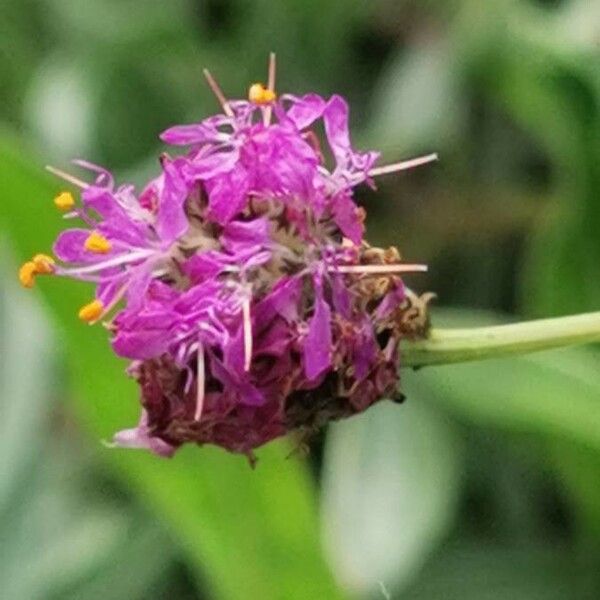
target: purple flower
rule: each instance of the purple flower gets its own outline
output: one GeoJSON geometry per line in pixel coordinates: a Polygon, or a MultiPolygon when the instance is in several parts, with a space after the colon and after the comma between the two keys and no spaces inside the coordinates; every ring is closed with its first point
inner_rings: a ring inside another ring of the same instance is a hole
{"type": "Polygon", "coordinates": [[[80,318],[91,323],[107,317],[113,351],[132,361],[128,371],[140,384],[142,411],[138,427],[115,434],[116,446],[143,448],[167,457],[185,442],[210,443],[251,456],[255,448],[296,428],[309,429],[363,410],[381,398],[394,394],[398,379],[398,341],[404,334],[417,335],[425,329],[407,326],[413,296],[399,277],[402,272],[423,271],[424,266],[403,264],[396,249],[374,249],[363,239],[365,211],[353,199],[354,188],[380,175],[432,160],[433,156],[383,167],[374,167],[379,153],[355,151],[350,140],[348,104],[339,95],[326,99],[314,94],[277,98],[272,86],[252,85],[248,100],[227,101],[211,76],[209,82],[223,106],[223,113],[194,124],[171,127],[160,136],[165,143],[188,148],[177,157],[161,156],[161,172],[137,194],[132,185],[115,186],[112,175],[102,168],[79,160],[75,164],[96,174],[92,184],[53,169],[57,174],[82,189],[79,205],[67,191],[55,199],[56,206],[80,224],[60,234],[54,245],[54,256],[38,255],[23,265],[19,274],[23,284],[30,287],[38,274],[56,274],[95,283],[95,299],[80,310],[80,318]],[[319,124],[325,132],[327,162],[314,129],[319,124]]]}

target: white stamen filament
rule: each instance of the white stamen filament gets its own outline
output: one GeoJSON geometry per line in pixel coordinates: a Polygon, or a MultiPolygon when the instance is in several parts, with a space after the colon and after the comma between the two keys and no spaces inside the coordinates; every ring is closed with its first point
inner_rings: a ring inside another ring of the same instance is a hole
{"type": "Polygon", "coordinates": [[[70,219],[79,218],[83,221],[89,226],[93,229],[93,228],[97,227],[98,224],[99,223],[86,213],[84,209],[80,208],[73,209],[74,210],[64,214],[63,217],[65,219],[70,219]]]}
{"type": "MultiPolygon", "coordinates": [[[[273,92],[275,91],[276,77],[276,56],[274,52],[271,52],[269,56],[268,76],[267,89],[273,92]]],[[[270,105],[265,108],[263,115],[263,122],[265,126],[269,126],[271,121],[272,113],[272,108],[270,105]]]]}
{"type": "Polygon", "coordinates": [[[250,310],[250,300],[247,296],[243,301],[242,305],[244,336],[244,369],[247,373],[250,369],[252,356],[252,334],[250,310]]]}
{"type": "Polygon", "coordinates": [[[384,166],[371,169],[368,173],[369,176],[374,177],[382,175],[405,170],[420,166],[438,160],[438,156],[436,152],[428,155],[384,166]]]}
{"type": "Polygon", "coordinates": [[[427,265],[419,264],[393,264],[391,265],[345,265],[333,266],[328,268],[328,272],[367,274],[390,273],[399,273],[403,272],[407,273],[416,272],[427,272],[428,268],[427,265]]]}
{"type": "Polygon", "coordinates": [[[89,184],[61,170],[51,166],[47,165],[46,170],[58,177],[82,189],[87,189],[89,186],[89,184]]]}
{"type": "Polygon", "coordinates": [[[125,264],[146,258],[156,253],[152,250],[138,250],[140,251],[128,253],[105,261],[98,262],[88,266],[70,269],[71,268],[61,268],[58,270],[58,274],[72,275],[83,275],[97,272],[109,268],[125,264]]]}
{"type": "Polygon", "coordinates": [[[195,421],[199,422],[202,414],[205,394],[205,364],[204,349],[202,343],[199,341],[197,352],[197,367],[196,382],[197,386],[196,405],[194,417],[195,421]]]}
{"type": "Polygon", "coordinates": [[[226,98],[218,84],[208,69],[203,69],[203,73],[211,90],[217,99],[221,106],[225,114],[230,117],[234,116],[233,110],[231,108],[226,98]]]}
{"type": "Polygon", "coordinates": [[[100,315],[95,320],[91,322],[92,324],[97,322],[103,319],[116,305],[124,296],[128,286],[128,284],[125,284],[118,290],[114,297],[111,301],[104,309],[100,315]]]}

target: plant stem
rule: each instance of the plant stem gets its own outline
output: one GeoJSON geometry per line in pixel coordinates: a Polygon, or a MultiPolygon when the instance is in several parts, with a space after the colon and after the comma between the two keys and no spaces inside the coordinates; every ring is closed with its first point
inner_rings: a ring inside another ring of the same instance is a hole
{"type": "Polygon", "coordinates": [[[578,315],[537,320],[505,325],[459,329],[440,329],[432,328],[427,339],[402,344],[402,367],[417,367],[499,358],[510,355],[522,354],[559,347],[600,341],[600,311],[578,315]]]}

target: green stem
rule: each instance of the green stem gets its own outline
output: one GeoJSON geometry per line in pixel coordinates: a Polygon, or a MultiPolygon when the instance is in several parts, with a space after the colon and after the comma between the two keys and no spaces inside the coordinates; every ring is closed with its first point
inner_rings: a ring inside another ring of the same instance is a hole
{"type": "Polygon", "coordinates": [[[420,341],[402,343],[402,367],[416,367],[499,358],[509,355],[522,354],[559,347],[600,341],[600,311],[572,316],[544,319],[505,325],[459,329],[432,329],[428,338],[420,341]]]}

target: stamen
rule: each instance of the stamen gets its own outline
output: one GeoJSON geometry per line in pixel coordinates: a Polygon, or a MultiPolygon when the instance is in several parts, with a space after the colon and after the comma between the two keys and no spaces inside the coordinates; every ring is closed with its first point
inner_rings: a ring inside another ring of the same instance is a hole
{"type": "Polygon", "coordinates": [[[276,97],[275,92],[271,90],[266,88],[260,83],[255,83],[249,87],[248,96],[249,101],[255,104],[259,105],[268,104],[274,101],[276,97]]]}
{"type": "Polygon", "coordinates": [[[205,393],[205,363],[204,350],[202,345],[199,341],[199,346],[197,352],[197,375],[196,373],[197,388],[196,407],[194,417],[195,421],[200,421],[203,409],[205,393]]]}
{"type": "Polygon", "coordinates": [[[51,166],[44,167],[50,172],[60,178],[82,189],[86,189],[90,186],[87,183],[63,171],[51,166]]]}
{"type": "Polygon", "coordinates": [[[117,256],[108,260],[92,264],[84,267],[64,269],[60,274],[75,276],[91,274],[110,268],[134,262],[137,260],[145,259],[154,254],[154,250],[138,250],[140,251],[131,252],[127,254],[117,256]]]}
{"type": "MultiPolygon", "coordinates": [[[[271,52],[269,56],[268,79],[267,87],[268,86],[267,92],[272,95],[271,102],[275,100],[276,96],[275,94],[276,74],[276,56],[274,52],[271,52]]],[[[272,113],[272,106],[267,106],[264,112],[263,118],[263,122],[265,126],[269,126],[271,121],[272,113]]]]}
{"type": "Polygon", "coordinates": [[[44,254],[36,254],[33,259],[23,264],[19,270],[19,278],[21,285],[27,288],[33,287],[35,280],[35,276],[39,274],[49,274],[54,272],[54,268],[55,262],[53,258],[44,254]]]}
{"type": "Polygon", "coordinates": [[[218,84],[208,69],[203,69],[203,73],[206,79],[211,90],[214,94],[219,102],[225,114],[230,117],[234,116],[233,110],[231,108],[226,98],[218,84]]]}
{"type": "Polygon", "coordinates": [[[19,275],[19,280],[22,286],[28,288],[32,288],[35,282],[35,276],[37,272],[37,268],[36,264],[32,261],[27,261],[20,267],[18,277],[19,275]]]}
{"type": "Polygon", "coordinates": [[[242,303],[244,338],[244,369],[247,373],[250,369],[252,357],[252,344],[253,346],[252,334],[250,310],[250,300],[247,296],[242,303]]]}
{"type": "MultiPolygon", "coordinates": [[[[105,305],[102,312],[97,319],[103,319],[119,302],[123,297],[128,287],[127,283],[120,288],[114,296],[110,303],[106,307],[105,305]]],[[[112,326],[112,320],[108,325],[109,327],[112,326]]]]}
{"type": "Polygon", "coordinates": [[[334,266],[327,268],[331,272],[346,273],[367,274],[392,273],[427,272],[428,268],[427,265],[419,264],[398,264],[394,265],[344,265],[334,266]]]}
{"type": "Polygon", "coordinates": [[[79,311],[78,315],[80,319],[91,324],[97,320],[103,312],[104,308],[103,304],[100,300],[96,299],[91,302],[83,306],[79,311]]]}
{"type": "Polygon", "coordinates": [[[33,257],[32,262],[36,265],[36,274],[49,274],[54,272],[54,268],[55,262],[53,258],[47,255],[43,254],[37,254],[33,257]]]}
{"type": "Polygon", "coordinates": [[[88,237],[85,241],[84,245],[85,249],[93,253],[100,254],[105,254],[109,253],[112,249],[112,245],[109,240],[97,232],[93,231],[88,237]]]}
{"type": "Polygon", "coordinates": [[[261,83],[255,83],[251,85],[248,91],[248,98],[250,102],[256,103],[260,103],[265,89],[261,83]]]}
{"type": "Polygon", "coordinates": [[[72,209],[75,204],[75,200],[73,196],[70,192],[65,191],[61,193],[54,198],[54,203],[57,208],[62,211],[68,211],[72,209]]]}
{"type": "Polygon", "coordinates": [[[269,56],[268,81],[268,90],[274,93],[275,89],[276,75],[276,56],[274,52],[271,52],[269,56]]]}
{"type": "Polygon", "coordinates": [[[369,171],[368,175],[372,177],[405,170],[409,169],[436,161],[438,157],[437,153],[433,153],[428,155],[380,167],[375,168],[369,171]]]}

